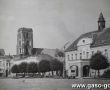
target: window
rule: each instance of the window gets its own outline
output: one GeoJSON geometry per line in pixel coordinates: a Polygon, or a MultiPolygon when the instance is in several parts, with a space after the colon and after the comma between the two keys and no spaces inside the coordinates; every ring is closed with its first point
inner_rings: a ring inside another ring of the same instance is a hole
{"type": "Polygon", "coordinates": [[[86,52],[87,58],[88,60],[89,56],[89,52],[86,52]]]}
{"type": "Polygon", "coordinates": [[[75,58],[77,61],[77,54],[75,54],[75,58]]]}
{"type": "Polygon", "coordinates": [[[8,62],[7,61],[6,66],[8,66],[8,62]]]}
{"type": "Polygon", "coordinates": [[[76,72],[74,71],[76,70],[71,70],[72,73],[76,72]]]}
{"type": "Polygon", "coordinates": [[[19,41],[19,46],[21,46],[21,41],[19,41]]]}
{"type": "Polygon", "coordinates": [[[85,40],[83,40],[83,43],[85,43],[85,40]]]}
{"type": "Polygon", "coordinates": [[[24,49],[22,49],[23,54],[24,53],[24,49]]]}
{"type": "Polygon", "coordinates": [[[71,60],[73,60],[73,54],[71,54],[71,60]]]}
{"type": "Polygon", "coordinates": [[[26,38],[28,38],[28,33],[26,33],[26,38]]]}
{"type": "Polygon", "coordinates": [[[82,59],[82,53],[80,53],[80,59],[82,59]]]}
{"type": "Polygon", "coordinates": [[[20,49],[20,55],[21,53],[21,47],[20,49]]]}

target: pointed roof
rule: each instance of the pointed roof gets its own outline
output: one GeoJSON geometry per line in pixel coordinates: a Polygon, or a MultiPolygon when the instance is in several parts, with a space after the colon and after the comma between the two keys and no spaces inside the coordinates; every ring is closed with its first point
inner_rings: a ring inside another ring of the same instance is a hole
{"type": "Polygon", "coordinates": [[[105,20],[103,16],[102,11],[99,16],[98,22],[103,21],[105,22],[105,20]]]}

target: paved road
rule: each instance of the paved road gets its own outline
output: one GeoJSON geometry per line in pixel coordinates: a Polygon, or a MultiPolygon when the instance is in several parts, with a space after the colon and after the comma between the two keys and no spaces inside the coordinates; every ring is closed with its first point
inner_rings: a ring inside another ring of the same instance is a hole
{"type": "MultiPolygon", "coordinates": [[[[0,79],[0,90],[90,90],[86,88],[79,88],[81,89],[73,88],[72,89],[72,84],[82,84],[80,83],[85,84],[109,84],[110,82],[110,80],[106,80],[90,79],[44,79],[46,78],[38,79],[25,79],[21,78],[23,79],[0,79]]],[[[103,88],[101,89],[95,88],[97,89],[89,89],[92,90],[104,90],[103,88]]],[[[110,90],[110,88],[108,89],[104,89],[106,90],[110,90]]]]}

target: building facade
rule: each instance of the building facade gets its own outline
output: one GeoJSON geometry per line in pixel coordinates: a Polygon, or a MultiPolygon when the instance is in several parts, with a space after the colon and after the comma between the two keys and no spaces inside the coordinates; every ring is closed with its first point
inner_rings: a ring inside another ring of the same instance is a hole
{"type": "Polygon", "coordinates": [[[5,55],[5,53],[4,49],[0,49],[0,77],[6,77],[10,74],[11,64],[12,57],[9,55],[5,55]]]}
{"type": "Polygon", "coordinates": [[[31,55],[32,53],[31,52],[33,48],[33,32],[31,28],[23,28],[25,27],[21,28],[18,30],[17,39],[17,55],[31,55]]]}
{"type": "MultiPolygon", "coordinates": [[[[96,73],[95,71],[90,69],[89,62],[89,60],[93,54],[99,51],[103,53],[102,54],[106,56],[110,62],[110,28],[105,28],[105,20],[102,13],[100,13],[98,21],[98,30],[90,32],[83,34],[72,43],[65,51],[65,62],[66,72],[67,76],[73,76],[73,75],[77,77],[87,77],[94,76],[95,72],[96,73]]],[[[103,69],[102,72],[103,74],[103,69]]]]}

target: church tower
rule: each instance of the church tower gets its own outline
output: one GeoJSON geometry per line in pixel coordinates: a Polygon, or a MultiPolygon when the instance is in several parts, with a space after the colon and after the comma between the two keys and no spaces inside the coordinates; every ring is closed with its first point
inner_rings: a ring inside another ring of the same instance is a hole
{"type": "Polygon", "coordinates": [[[99,16],[98,23],[98,30],[101,31],[105,28],[105,20],[103,16],[102,11],[99,16]]]}
{"type": "Polygon", "coordinates": [[[17,55],[31,55],[31,52],[33,48],[33,33],[32,28],[26,28],[22,27],[24,28],[20,28],[18,29],[17,40],[17,55]]]}

